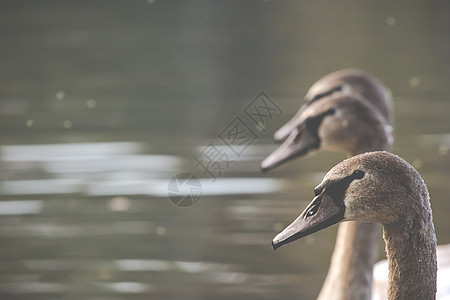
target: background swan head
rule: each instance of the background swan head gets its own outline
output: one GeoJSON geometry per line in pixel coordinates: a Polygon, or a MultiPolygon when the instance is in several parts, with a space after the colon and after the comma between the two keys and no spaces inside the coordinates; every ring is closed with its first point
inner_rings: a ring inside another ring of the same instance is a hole
{"type": "Polygon", "coordinates": [[[293,158],[305,155],[311,151],[320,149],[340,152],[344,152],[349,156],[373,150],[388,150],[393,142],[392,133],[392,128],[377,109],[369,102],[363,98],[351,95],[334,95],[313,103],[307,106],[298,117],[296,126],[285,141],[270,155],[261,163],[261,168],[265,171],[273,168],[293,158]]]}
{"type": "Polygon", "coordinates": [[[317,101],[325,99],[332,96],[337,96],[350,95],[362,97],[371,103],[381,114],[387,123],[393,125],[393,108],[391,94],[388,88],[378,79],[358,69],[346,69],[327,74],[311,86],[306,95],[304,104],[293,118],[277,131],[274,135],[275,142],[281,142],[285,140],[298,125],[299,118],[303,111],[310,105],[317,101]]]}
{"type": "Polygon", "coordinates": [[[428,191],[419,173],[408,163],[396,155],[382,151],[378,151],[358,155],[343,161],[331,169],[325,176],[323,180],[314,190],[315,196],[312,201],[295,221],[274,238],[272,245],[274,249],[295,240],[342,221],[356,221],[379,222],[386,226],[399,222],[408,222],[408,218],[424,218],[427,224],[432,224],[428,191]]]}

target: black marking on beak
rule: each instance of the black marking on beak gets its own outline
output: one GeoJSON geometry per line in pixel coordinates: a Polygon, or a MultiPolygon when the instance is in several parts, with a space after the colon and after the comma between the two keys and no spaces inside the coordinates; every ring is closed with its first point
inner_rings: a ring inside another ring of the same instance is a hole
{"type": "Polygon", "coordinates": [[[307,119],[293,130],[287,139],[271,154],[261,163],[261,168],[263,171],[267,171],[276,167],[287,161],[297,157],[305,155],[310,151],[319,148],[321,143],[318,131],[321,123],[326,116],[334,114],[335,110],[332,108],[318,115],[307,119]]]}
{"type": "Polygon", "coordinates": [[[272,242],[272,248],[275,250],[280,247],[291,242],[326,228],[343,220],[345,212],[344,198],[349,185],[354,180],[362,179],[365,175],[365,172],[361,170],[355,170],[352,174],[334,182],[326,181],[316,187],[314,191],[316,196],[295,221],[293,222],[274,238],[272,242]]]}
{"type": "Polygon", "coordinates": [[[272,247],[274,250],[286,244],[330,226],[337,223],[343,219],[345,211],[345,207],[343,203],[335,200],[330,196],[326,194],[315,197],[313,200],[296,220],[274,238],[272,242],[272,247]]]}
{"type": "Polygon", "coordinates": [[[281,143],[285,141],[299,124],[299,120],[306,109],[313,103],[319,100],[331,95],[336,92],[342,91],[344,85],[340,85],[332,88],[325,92],[318,94],[316,94],[313,98],[309,100],[305,99],[306,102],[301,106],[299,110],[294,117],[278,130],[274,133],[274,141],[277,143],[281,143]]]}

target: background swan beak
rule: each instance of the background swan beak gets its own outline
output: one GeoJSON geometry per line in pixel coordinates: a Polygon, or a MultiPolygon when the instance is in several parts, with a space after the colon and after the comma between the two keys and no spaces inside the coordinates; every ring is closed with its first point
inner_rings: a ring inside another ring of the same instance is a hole
{"type": "Polygon", "coordinates": [[[317,149],[320,145],[320,140],[318,136],[310,132],[306,129],[302,130],[295,128],[291,133],[287,139],[271,154],[267,158],[262,161],[261,166],[262,171],[267,171],[276,167],[287,161],[296,157],[306,155],[310,150],[317,149]]]}
{"type": "Polygon", "coordinates": [[[331,196],[325,194],[315,197],[313,200],[295,221],[293,222],[274,238],[272,242],[272,248],[275,250],[284,245],[301,238],[316,232],[339,222],[343,220],[345,211],[345,207],[343,203],[334,200],[331,196]]]}
{"type": "Polygon", "coordinates": [[[302,106],[292,119],[288,121],[288,122],[275,132],[274,137],[274,141],[277,143],[281,143],[286,140],[295,129],[300,125],[301,121],[301,116],[304,110],[304,106],[302,106]]]}
{"type": "Polygon", "coordinates": [[[292,119],[275,132],[274,137],[274,141],[277,143],[281,143],[286,140],[287,137],[294,131],[297,126],[296,121],[295,119],[292,119]]]}

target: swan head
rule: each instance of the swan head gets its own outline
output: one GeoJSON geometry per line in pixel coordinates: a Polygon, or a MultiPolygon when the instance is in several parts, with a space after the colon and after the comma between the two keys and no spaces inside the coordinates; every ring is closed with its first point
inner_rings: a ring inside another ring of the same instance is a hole
{"type": "Polygon", "coordinates": [[[323,77],[311,86],[305,97],[305,103],[294,117],[274,134],[274,140],[277,142],[283,142],[298,125],[298,118],[306,108],[314,102],[328,98],[327,97],[348,95],[359,96],[371,102],[381,114],[389,125],[393,123],[391,94],[384,84],[376,78],[360,70],[354,69],[345,69],[328,74],[323,77]]]}
{"type": "Polygon", "coordinates": [[[325,176],[323,180],[314,190],[315,196],[299,217],[273,239],[272,245],[274,249],[342,221],[353,221],[376,222],[387,225],[415,215],[423,206],[429,207],[429,200],[428,193],[422,179],[416,170],[404,160],[393,154],[382,151],[378,151],[358,155],[341,162],[330,170],[325,176]],[[418,192],[421,197],[414,197],[418,192]]]}
{"type": "Polygon", "coordinates": [[[376,149],[387,150],[393,142],[391,126],[387,123],[377,109],[368,101],[361,97],[346,95],[334,95],[308,105],[296,119],[296,126],[281,145],[261,163],[262,170],[267,171],[293,158],[305,155],[317,149],[341,152],[351,155],[376,149]]]}

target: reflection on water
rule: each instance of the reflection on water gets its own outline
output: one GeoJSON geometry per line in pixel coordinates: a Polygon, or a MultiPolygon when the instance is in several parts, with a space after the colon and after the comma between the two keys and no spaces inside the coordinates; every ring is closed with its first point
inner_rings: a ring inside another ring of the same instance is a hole
{"type": "Polygon", "coordinates": [[[160,1],[6,1],[0,12],[0,75],[0,263],[0,299],[315,299],[325,276],[334,242],[336,227],[320,232],[275,252],[269,247],[273,236],[296,217],[313,196],[313,189],[330,167],[342,159],[343,154],[321,153],[298,160],[265,174],[259,171],[259,162],[276,147],[270,135],[297,110],[309,85],[324,74],[346,67],[359,67],[379,77],[392,89],[396,111],[394,151],[419,168],[430,190],[439,243],[450,243],[448,187],[450,160],[448,85],[449,44],[448,17],[450,3],[414,2],[405,6],[384,1],[371,4],[355,1],[346,6],[336,2],[218,1],[182,2],[160,1]],[[230,169],[213,181],[195,166],[194,158],[211,141],[220,141],[218,134],[237,116],[244,118],[243,108],[262,91],[267,92],[285,114],[263,128],[252,128],[260,137],[238,155],[221,142],[214,145],[232,160],[230,169]],[[192,208],[179,209],[167,199],[169,180],[179,173],[193,173],[200,179],[202,198],[192,208]]]}
{"type": "Polygon", "coordinates": [[[21,201],[14,201],[0,202],[0,215],[14,215],[33,214],[37,214],[41,212],[42,211],[43,201],[37,200],[23,200],[21,201]]]}
{"type": "MultiPolygon", "coordinates": [[[[168,184],[170,177],[188,163],[186,158],[172,155],[158,155],[145,153],[150,146],[134,142],[114,143],[85,143],[30,145],[4,145],[0,147],[0,162],[8,168],[8,179],[0,182],[1,194],[21,200],[11,200],[7,198],[0,202],[0,215],[7,216],[35,215],[35,219],[0,219],[0,240],[35,240],[64,245],[68,240],[117,239],[138,237],[151,240],[170,235],[171,225],[166,227],[136,216],[146,213],[150,216],[160,214],[156,205],[142,205],[149,196],[157,197],[158,205],[167,206],[168,184]],[[83,215],[108,215],[108,211],[130,214],[124,221],[113,217],[106,222],[97,219],[82,223],[83,215]],[[103,205],[91,207],[90,201],[101,201],[103,205]],[[28,200],[19,197],[34,197],[40,200],[28,200]],[[134,196],[141,197],[137,199],[128,198],[134,196]]],[[[14,261],[4,260],[1,264],[4,273],[0,272],[1,281],[0,288],[4,293],[25,295],[52,294],[77,294],[72,284],[72,274],[90,272],[100,272],[101,276],[82,289],[91,294],[106,294],[110,293],[147,295],[166,292],[152,283],[133,281],[111,282],[113,274],[136,272],[150,272],[197,274],[201,275],[200,283],[218,285],[241,285],[252,281],[278,285],[267,277],[243,272],[245,268],[238,264],[197,261],[188,261],[153,259],[122,259],[108,260],[52,259],[48,257],[41,259],[31,259],[25,255],[23,260],[14,261]],[[69,276],[64,283],[47,281],[41,276],[32,276],[36,274],[63,273],[69,276]],[[14,274],[9,274],[8,270],[14,270],[14,274]]],[[[275,214],[277,209],[252,206],[248,203],[230,206],[226,219],[244,221],[247,228],[238,232],[225,230],[212,230],[193,232],[193,238],[204,243],[243,246],[268,245],[268,232],[253,232],[262,229],[258,224],[249,227],[256,217],[258,223],[271,223],[270,215],[275,214]],[[265,209],[267,216],[263,219],[265,209]]],[[[214,196],[267,194],[279,191],[283,187],[280,179],[241,177],[212,178],[200,178],[202,198],[214,196]]],[[[239,160],[243,163],[260,159],[261,149],[271,148],[262,145],[250,148],[239,160]]],[[[284,276],[280,283],[287,284],[284,276]]]]}
{"type": "MultiPolygon", "coordinates": [[[[0,182],[0,188],[3,195],[38,195],[61,194],[79,194],[89,196],[133,195],[147,195],[159,197],[167,196],[167,190],[170,177],[164,177],[174,173],[182,164],[182,158],[167,155],[131,154],[142,148],[139,143],[87,143],[85,144],[77,144],[2,146],[0,160],[7,163],[10,171],[26,170],[27,172],[46,173],[56,178],[46,179],[8,180],[0,182]]],[[[282,184],[277,180],[266,178],[221,178],[214,180],[200,178],[201,192],[204,196],[218,195],[271,193],[280,190],[282,184]]],[[[243,155],[242,159],[247,159],[243,155]]]]}
{"type": "MultiPolygon", "coordinates": [[[[31,272],[77,272],[85,270],[91,270],[102,269],[105,277],[110,272],[118,271],[131,272],[164,272],[185,274],[186,276],[200,274],[211,284],[228,285],[240,285],[252,282],[262,286],[269,284],[295,284],[295,276],[284,275],[277,278],[272,276],[245,273],[239,272],[240,267],[227,264],[197,262],[175,261],[149,260],[84,261],[36,260],[28,260],[20,263],[21,264],[5,263],[10,268],[16,268],[25,269],[31,272]]],[[[27,294],[41,293],[50,294],[56,294],[68,292],[75,290],[73,286],[67,284],[47,283],[41,283],[35,282],[37,276],[25,275],[19,276],[10,276],[10,281],[19,281],[6,284],[0,284],[1,288],[12,293],[27,294]],[[27,278],[30,282],[26,282],[27,278]]],[[[97,290],[98,293],[104,293],[110,290],[122,293],[141,293],[146,294],[152,291],[156,292],[158,287],[147,283],[133,282],[122,282],[94,283],[96,282],[87,284],[86,288],[90,290],[97,290]]]]}

